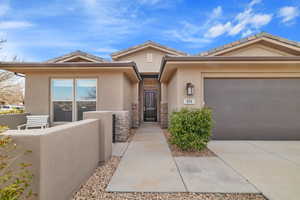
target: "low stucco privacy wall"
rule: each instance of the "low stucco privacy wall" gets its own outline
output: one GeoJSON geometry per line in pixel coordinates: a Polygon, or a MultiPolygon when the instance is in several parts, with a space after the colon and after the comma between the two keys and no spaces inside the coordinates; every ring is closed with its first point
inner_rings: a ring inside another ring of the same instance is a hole
{"type": "Polygon", "coordinates": [[[19,146],[26,150],[32,150],[32,153],[24,158],[21,162],[32,163],[32,172],[34,175],[33,186],[33,191],[38,193],[38,200],[65,200],[70,198],[75,190],[92,174],[94,170],[100,163],[110,158],[112,145],[110,141],[112,136],[111,129],[111,112],[103,112],[91,117],[95,119],[87,119],[80,121],[45,129],[21,130],[23,131],[11,130],[4,133],[10,135],[19,146]]]}
{"type": "Polygon", "coordinates": [[[0,126],[8,126],[9,129],[17,129],[17,126],[26,123],[26,116],[30,114],[27,113],[24,113],[20,114],[1,114],[0,117],[0,126]]]}

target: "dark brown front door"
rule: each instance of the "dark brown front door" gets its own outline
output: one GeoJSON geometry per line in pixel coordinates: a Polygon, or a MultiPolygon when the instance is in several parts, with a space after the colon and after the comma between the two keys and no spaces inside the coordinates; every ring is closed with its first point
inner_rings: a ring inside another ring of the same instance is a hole
{"type": "Polygon", "coordinates": [[[157,121],[157,94],[156,90],[145,90],[144,93],[144,121],[147,122],[153,122],[157,121]]]}

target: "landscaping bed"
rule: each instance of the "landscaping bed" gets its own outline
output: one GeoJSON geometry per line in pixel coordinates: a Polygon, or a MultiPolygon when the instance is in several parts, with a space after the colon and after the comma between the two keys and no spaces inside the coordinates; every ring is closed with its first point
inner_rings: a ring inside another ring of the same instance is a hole
{"type": "Polygon", "coordinates": [[[104,165],[97,168],[92,176],[88,180],[85,184],[80,187],[79,191],[74,194],[73,200],[121,200],[267,200],[263,195],[259,194],[231,194],[209,193],[184,193],[186,192],[178,193],[144,193],[138,192],[140,193],[108,192],[104,191],[110,180],[120,161],[120,157],[112,157],[112,159],[104,165]]]}
{"type": "Polygon", "coordinates": [[[177,147],[176,145],[172,144],[171,145],[170,139],[171,135],[169,131],[168,130],[164,130],[164,134],[168,143],[168,145],[171,151],[172,155],[172,156],[177,157],[183,156],[194,157],[214,157],[217,155],[208,148],[207,147],[200,151],[184,151],[177,147]]]}

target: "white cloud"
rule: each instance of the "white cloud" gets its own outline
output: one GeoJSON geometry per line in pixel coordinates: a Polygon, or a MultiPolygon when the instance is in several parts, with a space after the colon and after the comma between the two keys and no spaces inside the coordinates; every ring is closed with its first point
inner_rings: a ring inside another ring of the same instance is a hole
{"type": "Polygon", "coordinates": [[[214,38],[219,36],[225,33],[226,32],[230,31],[231,27],[232,29],[231,22],[227,22],[226,24],[219,24],[212,26],[204,36],[208,38],[214,38]]]}
{"type": "Polygon", "coordinates": [[[223,10],[221,6],[217,6],[219,7],[214,8],[212,12],[211,18],[217,18],[222,16],[222,14],[223,10]]]}
{"type": "Polygon", "coordinates": [[[187,43],[192,43],[200,45],[208,43],[210,43],[210,39],[201,37],[203,30],[204,27],[184,21],[180,22],[180,28],[177,28],[169,30],[164,31],[165,37],[165,38],[177,41],[181,41],[187,43]]]}
{"type": "Polygon", "coordinates": [[[252,0],[248,5],[249,7],[253,7],[253,6],[262,2],[262,0],[252,0]]]}
{"type": "Polygon", "coordinates": [[[114,48],[108,47],[102,47],[104,48],[99,48],[95,49],[96,52],[105,53],[111,53],[116,52],[119,50],[114,48]]]}
{"type": "Polygon", "coordinates": [[[255,14],[251,19],[249,23],[255,27],[258,28],[262,26],[267,25],[272,19],[272,15],[268,14],[255,14]]]}
{"type": "Polygon", "coordinates": [[[245,6],[244,10],[238,13],[232,17],[228,21],[223,15],[223,7],[219,6],[213,9],[207,17],[205,21],[200,24],[198,23],[191,23],[186,21],[177,28],[170,30],[166,31],[166,36],[183,42],[192,43],[200,45],[206,44],[212,42],[214,38],[219,37],[223,35],[228,35],[233,36],[239,34],[243,36],[247,36],[255,32],[258,32],[261,27],[265,26],[271,22],[273,15],[268,13],[259,13],[255,11],[254,7],[262,2],[262,0],[252,0],[245,6]]]}
{"type": "Polygon", "coordinates": [[[222,35],[227,33],[229,35],[234,35],[241,34],[245,36],[245,35],[249,35],[250,31],[252,34],[253,32],[258,30],[262,27],[268,24],[269,24],[272,19],[273,14],[260,13],[256,13],[253,8],[254,5],[258,4],[262,1],[260,0],[252,0],[246,7],[243,11],[237,14],[234,19],[226,22],[226,23],[215,25],[212,26],[205,35],[207,37],[214,38],[222,35]]]}
{"type": "Polygon", "coordinates": [[[292,22],[294,19],[300,16],[300,12],[298,7],[289,6],[285,6],[285,7],[280,8],[278,14],[278,15],[281,19],[281,22],[286,23],[292,22]]]}
{"type": "Polygon", "coordinates": [[[9,29],[16,29],[27,28],[33,26],[33,24],[29,22],[25,21],[4,21],[0,22],[0,30],[9,29]]]}
{"type": "Polygon", "coordinates": [[[246,31],[242,33],[242,37],[246,37],[252,34],[253,32],[253,31],[249,29],[247,30],[246,31]]]}

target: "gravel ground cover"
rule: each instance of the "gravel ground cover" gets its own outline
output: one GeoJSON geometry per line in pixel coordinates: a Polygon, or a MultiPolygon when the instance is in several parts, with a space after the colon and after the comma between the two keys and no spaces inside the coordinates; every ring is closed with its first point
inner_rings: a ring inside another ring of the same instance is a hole
{"type": "Polygon", "coordinates": [[[216,154],[210,150],[211,149],[206,148],[201,151],[183,151],[180,149],[175,145],[170,143],[170,139],[171,135],[167,130],[164,130],[164,134],[166,138],[170,149],[173,156],[176,157],[184,156],[193,157],[209,157],[216,156],[216,154]]]}
{"type": "Polygon", "coordinates": [[[112,157],[112,159],[104,165],[97,168],[94,173],[87,181],[87,182],[80,187],[79,191],[74,194],[73,200],[267,200],[263,195],[259,194],[230,194],[208,193],[114,193],[106,192],[105,189],[109,182],[112,176],[120,161],[120,157],[112,157]]]}

